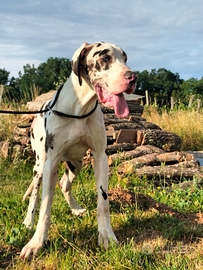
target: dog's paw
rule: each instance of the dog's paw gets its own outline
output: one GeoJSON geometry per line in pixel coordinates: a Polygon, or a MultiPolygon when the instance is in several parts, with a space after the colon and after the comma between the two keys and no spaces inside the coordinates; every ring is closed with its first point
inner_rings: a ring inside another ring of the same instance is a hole
{"type": "Polygon", "coordinates": [[[105,247],[103,248],[108,249],[110,243],[113,244],[118,244],[118,241],[114,233],[113,232],[111,226],[110,228],[104,229],[102,230],[101,228],[98,232],[98,243],[99,245],[105,247]]]}
{"type": "Polygon", "coordinates": [[[86,212],[86,209],[81,209],[83,208],[79,209],[72,209],[72,213],[77,216],[82,215],[86,212]]]}
{"type": "Polygon", "coordinates": [[[23,223],[23,226],[24,224],[26,228],[30,230],[34,227],[33,226],[31,223],[32,222],[27,219],[25,219],[23,223]]]}
{"type": "Polygon", "coordinates": [[[25,246],[24,246],[20,254],[20,258],[23,258],[21,259],[25,258],[29,257],[29,256],[37,254],[43,246],[43,243],[40,243],[33,240],[32,240],[25,246]]]}

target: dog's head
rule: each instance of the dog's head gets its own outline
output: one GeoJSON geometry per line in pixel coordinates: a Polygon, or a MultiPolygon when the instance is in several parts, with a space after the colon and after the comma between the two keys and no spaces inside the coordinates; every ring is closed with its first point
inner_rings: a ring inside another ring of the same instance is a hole
{"type": "Polygon", "coordinates": [[[92,45],[85,43],[76,51],[72,59],[72,69],[74,73],[78,78],[79,83],[81,86],[84,80],[94,89],[97,95],[100,102],[107,106],[115,107],[113,108],[117,116],[124,117],[128,115],[129,113],[128,107],[124,97],[123,92],[125,92],[128,94],[132,94],[135,89],[137,78],[137,74],[126,65],[127,57],[126,53],[122,49],[116,45],[102,42],[99,42],[92,45]]]}

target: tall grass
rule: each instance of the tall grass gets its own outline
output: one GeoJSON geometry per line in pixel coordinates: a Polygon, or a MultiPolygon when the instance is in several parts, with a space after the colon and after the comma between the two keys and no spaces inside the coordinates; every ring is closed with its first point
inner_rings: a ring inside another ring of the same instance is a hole
{"type": "Polygon", "coordinates": [[[165,110],[161,110],[157,107],[151,106],[147,106],[149,107],[145,107],[143,115],[147,120],[148,122],[152,122],[157,125],[162,129],[171,132],[180,136],[182,140],[182,151],[187,150],[198,151],[203,150],[203,113],[199,113],[193,109],[180,109],[169,111],[165,110]]]}
{"type": "MultiPolygon", "coordinates": [[[[0,113],[0,141],[11,140],[13,140],[14,133],[15,127],[16,129],[17,124],[20,120],[21,116],[19,115],[10,114],[0,113]]],[[[0,110],[10,111],[23,110],[25,109],[24,106],[16,104],[15,105],[6,103],[2,103],[0,107],[0,110]]]]}
{"type": "Polygon", "coordinates": [[[26,103],[35,99],[40,95],[41,89],[40,87],[35,85],[36,84],[34,84],[30,86],[30,89],[24,89],[24,91],[22,93],[22,97],[23,103],[26,103]]]}

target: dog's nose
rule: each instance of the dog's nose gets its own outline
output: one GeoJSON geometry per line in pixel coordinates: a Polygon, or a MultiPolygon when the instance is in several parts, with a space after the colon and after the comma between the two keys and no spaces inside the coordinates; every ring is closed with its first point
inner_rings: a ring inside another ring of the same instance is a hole
{"type": "Polygon", "coordinates": [[[125,79],[130,82],[134,81],[135,83],[137,79],[137,75],[136,72],[132,71],[127,71],[124,75],[125,79]]]}

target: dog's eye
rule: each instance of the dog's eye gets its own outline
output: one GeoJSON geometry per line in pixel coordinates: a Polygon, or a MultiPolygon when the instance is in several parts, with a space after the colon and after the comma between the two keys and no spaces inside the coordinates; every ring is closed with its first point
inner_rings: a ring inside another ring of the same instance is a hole
{"type": "Polygon", "coordinates": [[[108,62],[110,60],[110,56],[106,55],[103,59],[104,62],[108,62]]]}

